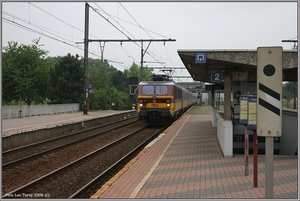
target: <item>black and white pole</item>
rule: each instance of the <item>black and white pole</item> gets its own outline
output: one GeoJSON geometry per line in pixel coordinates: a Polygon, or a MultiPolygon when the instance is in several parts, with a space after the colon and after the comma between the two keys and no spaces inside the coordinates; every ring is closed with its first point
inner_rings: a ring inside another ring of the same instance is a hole
{"type": "Polygon", "coordinates": [[[280,137],[282,133],[282,47],[258,47],[257,50],[257,135],[265,137],[265,156],[266,160],[265,169],[265,198],[273,198],[273,150],[274,137],[280,137]]]}

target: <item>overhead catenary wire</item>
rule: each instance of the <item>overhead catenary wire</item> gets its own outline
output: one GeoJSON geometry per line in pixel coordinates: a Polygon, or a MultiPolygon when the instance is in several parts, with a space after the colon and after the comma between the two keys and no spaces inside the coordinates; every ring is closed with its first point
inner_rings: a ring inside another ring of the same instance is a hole
{"type": "MultiPolygon", "coordinates": [[[[112,18],[115,18],[119,20],[127,23],[134,26],[139,27],[141,26],[139,25],[137,25],[133,23],[118,17],[113,15],[106,12],[101,8],[100,8],[103,12],[112,18]]],[[[140,27],[143,29],[147,31],[147,32],[151,32],[151,33],[155,34],[164,38],[170,38],[168,37],[163,35],[148,29],[144,27],[140,27]]],[[[116,20],[113,21],[115,21],[119,24],[120,23],[116,20]]]]}
{"type": "MultiPolygon", "coordinates": [[[[75,44],[70,46],[77,47],[79,46],[74,43],[74,41],[75,40],[70,40],[61,36],[59,36],[62,35],[68,37],[74,39],[73,32],[71,36],[57,31],[56,30],[52,30],[46,27],[31,22],[31,18],[30,11],[31,13],[30,6],[31,5],[45,13],[71,27],[73,31],[74,28],[75,29],[83,33],[84,33],[84,31],[74,26],[59,18],[52,14],[37,6],[32,3],[28,2],[29,21],[23,19],[19,17],[13,15],[4,11],[2,12],[9,16],[15,19],[17,19],[31,26],[41,29],[42,33],[45,31],[47,30],[48,33],[55,36],[51,38],[54,39],[59,42],[68,43],[64,41],[68,41],[75,44]],[[56,38],[54,37],[56,37],[60,38],[60,40],[56,38]],[[55,33],[57,33],[61,35],[54,34],[55,33]]],[[[92,52],[95,52],[90,50],[89,50],[90,53],[95,56],[100,57],[99,54],[97,51],[98,55],[92,52]]],[[[36,33],[41,33],[41,32],[35,30],[36,33]]],[[[45,34],[41,34],[45,36],[47,35],[45,34]]],[[[84,48],[78,48],[81,50],[84,48]]],[[[48,34],[47,36],[49,38],[50,38],[48,34]]],[[[76,39],[80,40],[79,38],[76,39]]]]}
{"type": "MultiPolygon", "coordinates": [[[[97,9],[89,5],[90,8],[92,8],[92,10],[102,17],[104,19],[109,23],[120,32],[124,35],[125,35],[127,39],[132,39],[125,33],[123,32],[125,31],[120,30],[117,26],[112,23],[109,19],[104,16],[99,12],[98,11],[97,9]]],[[[95,4],[101,9],[96,3],[95,4]]]]}
{"type": "MultiPolygon", "coordinates": [[[[145,30],[146,29],[142,27],[137,21],[123,5],[123,3],[122,5],[119,1],[119,3],[122,7],[127,13],[135,22],[138,26],[139,28],[143,29],[148,36],[152,39],[154,38],[145,30]]],[[[158,61],[159,63],[159,59],[155,59],[158,61]]]]}
{"type": "MultiPolygon", "coordinates": [[[[69,40],[64,37],[60,36],[61,35],[64,35],[69,37],[69,35],[64,34],[50,29],[46,27],[33,23],[30,20],[31,19],[30,14],[30,9],[29,11],[29,21],[23,19],[19,17],[13,15],[7,12],[3,11],[3,13],[12,18],[13,20],[3,17],[2,20],[7,23],[25,30],[44,36],[51,39],[81,50],[83,50],[83,48],[75,44],[71,44],[74,42],[70,40],[69,40]],[[23,23],[26,23],[27,25],[22,24],[17,22],[16,20],[18,20],[23,23]],[[58,35],[54,33],[58,33],[60,35],[58,35]]],[[[90,48],[89,52],[90,54],[95,56],[99,58],[100,57],[99,52],[94,53],[90,48]]],[[[39,9],[57,19],[60,19],[55,16],[42,9],[39,9]]],[[[68,26],[73,27],[75,27],[62,20],[59,20],[67,24],[68,26]]],[[[80,29],[76,28],[76,29],[81,31],[80,29]]],[[[35,7],[39,8],[36,6],[35,6],[35,7]]]]}
{"type": "MultiPolygon", "coordinates": [[[[29,3],[29,4],[44,12],[49,15],[58,20],[71,27],[72,28],[73,28],[83,33],[85,32],[81,29],[79,28],[78,28],[71,24],[65,21],[60,18],[59,18],[52,14],[37,6],[30,2],[29,3]]],[[[95,37],[97,37],[90,34],[88,35],[95,37]]]]}
{"type": "MultiPolygon", "coordinates": [[[[48,12],[34,4],[29,2],[28,4],[31,5],[47,14],[56,19],[71,27],[73,31],[73,29],[75,29],[83,33],[85,32],[83,30],[76,27],[69,23],[65,21],[60,18],[59,18],[52,14],[48,12]]],[[[73,40],[73,32],[72,31],[72,36],[71,36],[73,40]]],[[[89,35],[94,37],[96,37],[90,34],[89,35]]],[[[69,36],[68,34],[67,36],[69,36]]],[[[73,42],[75,41],[71,41],[73,42]]]]}
{"type": "MultiPolygon", "coordinates": [[[[73,28],[83,33],[85,32],[83,30],[78,28],[67,22],[59,18],[52,14],[37,6],[31,3],[30,4],[42,11],[54,18],[64,23],[69,26],[73,29],[73,28]]],[[[101,52],[97,52],[99,55],[93,53],[92,55],[99,57],[97,58],[102,58],[100,54],[101,54],[101,52]]],[[[89,34],[89,36],[95,37],[97,36],[93,36],[92,34],[89,34]]],[[[73,34],[71,37],[73,38],[73,34]]],[[[77,39],[81,40],[78,38],[77,38],[77,39]]],[[[111,54],[110,54],[110,55],[114,56],[111,54]]],[[[91,51],[90,49],[89,52],[91,51]]],[[[69,36],[68,34],[67,36],[69,36]]],[[[73,40],[72,42],[74,42],[73,40]]]]}
{"type": "MultiPolygon", "coordinates": [[[[127,39],[132,39],[125,33],[123,33],[125,32],[121,30],[115,25],[107,18],[104,16],[99,12],[98,13],[98,9],[95,8],[90,5],[89,4],[90,9],[91,7],[93,11],[99,15],[108,22],[115,28],[124,35],[125,35],[127,39]]],[[[108,13],[103,10],[100,6],[95,3],[96,6],[106,14],[109,15],[108,13]]],[[[125,28],[120,25],[122,28],[132,36],[125,28]]],[[[104,49],[101,50],[101,56],[103,53],[104,49]]],[[[135,43],[138,45],[136,42],[135,43]]],[[[100,45],[101,47],[101,44],[100,45]]]]}
{"type": "Polygon", "coordinates": [[[134,63],[136,63],[134,57],[132,56],[131,55],[126,49],[125,51],[125,47],[124,49],[122,45],[121,46],[122,50],[125,52],[128,57],[132,58],[134,63]]]}
{"type": "Polygon", "coordinates": [[[144,33],[148,33],[146,34],[151,37],[153,40],[153,37],[140,25],[137,21],[136,19],[135,21],[135,19],[127,10],[120,2],[119,3],[127,13],[135,22],[138,26],[140,28],[144,30],[146,32],[144,33]]]}
{"type": "MultiPolygon", "coordinates": [[[[56,19],[66,24],[72,28],[73,30],[73,28],[83,33],[84,33],[84,31],[74,26],[59,18],[52,14],[37,6],[29,2],[29,4],[33,5],[35,7],[51,16],[56,19]]],[[[88,34],[91,36],[96,37],[96,36],[91,35],[93,34],[88,34]]],[[[110,55],[115,56],[113,55],[109,53],[110,55]]],[[[95,56],[99,57],[98,55],[95,56]]],[[[72,37],[73,39],[73,34],[72,37]]],[[[101,51],[100,53],[102,54],[101,51]]],[[[67,36],[69,36],[68,34],[67,36]]],[[[101,44],[100,45],[101,47],[101,44]]]]}
{"type": "MultiPolygon", "coordinates": [[[[90,6],[94,11],[107,21],[120,32],[124,35],[130,40],[135,39],[134,37],[132,38],[131,38],[121,30],[115,25],[107,18],[105,17],[94,8],[90,6]]],[[[158,62],[161,62],[153,55],[155,55],[154,53],[150,53],[150,52],[151,51],[147,52],[146,53],[158,62]]],[[[105,13],[106,15],[111,16],[111,15],[104,11],[99,5],[95,3],[97,7],[105,13]]],[[[112,18],[115,22],[119,24],[126,32],[128,32],[122,25],[112,18]]],[[[139,44],[134,41],[133,41],[138,47],[142,48],[139,44]]]]}
{"type": "MultiPolygon", "coordinates": [[[[54,37],[44,33],[31,28],[21,24],[12,20],[6,19],[8,18],[3,17],[4,22],[6,22],[19,27],[21,28],[32,32],[35,33],[45,36],[49,38],[65,44],[81,50],[82,50],[84,49],[78,46],[67,42],[54,37]]],[[[100,56],[92,52],[88,52],[94,55],[95,56],[99,57],[100,56]]]]}
{"type": "MultiPolygon", "coordinates": [[[[62,35],[69,37],[74,37],[57,31],[52,30],[48,28],[34,23],[26,20],[22,18],[16,16],[7,12],[3,11],[4,14],[12,18],[13,18],[13,20],[3,17],[3,21],[6,20],[6,22],[13,25],[28,31],[45,36],[49,38],[68,45],[81,50],[85,50],[83,48],[74,43],[74,41],[68,39],[61,36],[59,36],[62,35]],[[28,26],[16,22],[17,19],[18,20],[24,23],[28,24],[28,26]],[[38,28],[39,30],[34,29],[34,28],[38,28]],[[28,27],[30,26],[34,27],[32,28],[28,27]],[[58,35],[54,33],[56,33],[61,35],[58,35]],[[48,34],[44,33],[47,32],[48,34]]],[[[100,56],[99,52],[95,51],[94,51],[90,49],[89,52],[90,54],[95,56],[98,58],[100,58],[100,56]]],[[[65,22],[65,23],[73,27],[75,26],[73,26],[65,22]]],[[[58,18],[54,16],[56,19],[58,18]]],[[[48,13],[48,14],[52,15],[49,13],[48,13]]],[[[61,20],[62,21],[64,22],[65,21],[61,20]]],[[[78,29],[78,30],[82,31],[79,29],[78,29]]]]}
{"type": "MultiPolygon", "coordinates": [[[[74,34],[73,36],[73,31],[76,30],[82,32],[84,31],[58,17],[30,2],[28,2],[29,12],[29,21],[25,22],[25,20],[20,18],[19,20],[24,22],[28,24],[29,25],[24,25],[22,24],[6,18],[6,22],[18,27],[44,36],[62,43],[73,47],[78,49],[83,50],[83,47],[81,47],[74,43],[73,39],[76,38],[74,34]],[[32,21],[33,16],[31,14],[32,11],[31,6],[36,8],[57,20],[58,20],[63,23],[72,28],[72,33],[68,35],[69,34],[65,34],[58,32],[56,29],[55,31],[43,26],[36,24],[35,25],[32,21]],[[66,36],[72,38],[70,39],[66,38],[66,36]],[[34,27],[36,28],[31,28],[34,27]]],[[[138,25],[131,23],[132,24],[142,29],[146,32],[148,31],[149,32],[157,34],[162,36],[162,35],[154,32],[143,27],[131,16],[138,25]]],[[[97,46],[98,51],[94,51],[90,48],[89,53],[90,53],[98,58],[100,58],[99,47],[97,46]]],[[[154,59],[159,62],[160,62],[157,55],[155,54],[150,51],[146,53],[154,59]]],[[[120,18],[112,17],[110,16],[113,16],[107,13],[108,12],[103,11],[113,19],[110,22],[114,20],[115,19],[119,19],[119,21],[130,23],[120,18]]],[[[125,35],[128,38],[134,38],[130,33],[125,35]]],[[[125,28],[125,27],[118,23],[122,28],[128,32],[125,28]]],[[[135,44],[141,48],[141,45],[138,43],[135,44]]],[[[115,56],[108,52],[105,53],[109,55],[115,56]]],[[[122,7],[127,10],[125,11],[128,13],[127,9],[122,5],[122,7]]],[[[122,46],[121,46],[124,52],[125,48],[122,46]]],[[[96,37],[91,34],[89,34],[90,36],[94,37],[96,37]]],[[[14,18],[16,17],[12,16],[10,16],[14,18]]],[[[97,4],[96,5],[101,9],[97,4]]],[[[146,34],[150,35],[149,33],[146,34]]],[[[121,28],[120,31],[122,31],[121,28]]],[[[129,53],[128,50],[127,53],[129,53]]]]}
{"type": "MultiPolygon", "coordinates": [[[[147,35],[153,39],[153,38],[144,27],[141,26],[137,21],[123,5],[123,4],[119,2],[119,3],[127,13],[135,22],[138,26],[140,28],[143,30],[144,30],[144,31],[147,35]]],[[[168,60],[172,62],[171,58],[170,57],[166,48],[165,49],[165,50],[170,60],[168,60]]],[[[163,46],[161,43],[159,43],[160,45],[165,47],[165,42],[163,46]]]]}
{"type": "Polygon", "coordinates": [[[58,33],[58,34],[70,37],[69,35],[53,30],[50,29],[46,27],[33,23],[29,21],[27,21],[23,19],[13,15],[4,11],[3,12],[4,14],[9,16],[13,18],[14,20],[12,20],[13,22],[16,19],[22,22],[26,23],[31,26],[41,29],[43,31],[45,31],[51,34],[64,40],[71,41],[71,40],[64,38],[56,34],[53,33],[58,33]]]}
{"type": "MultiPolygon", "coordinates": [[[[136,39],[133,35],[129,33],[126,29],[114,19],[112,17],[112,20],[118,23],[121,27],[122,28],[133,37],[129,37],[128,34],[124,33],[125,32],[120,29],[115,25],[107,18],[104,16],[96,9],[91,6],[90,6],[92,9],[104,19],[108,22],[115,28],[124,35],[125,35],[125,37],[129,40],[133,40],[132,42],[134,42],[137,46],[141,48],[141,46],[135,41],[133,39],[136,39]]],[[[99,5],[95,3],[96,6],[103,12],[109,16],[111,15],[109,14],[102,9],[99,5]]],[[[158,60],[151,55],[152,57],[158,61],[158,60]]],[[[150,55],[149,52],[148,54],[150,55]]]]}
{"type": "MultiPolygon", "coordinates": [[[[123,5],[123,3],[122,5],[119,1],[119,3],[129,16],[134,20],[138,27],[142,29],[143,31],[144,29],[144,31],[149,37],[153,39],[153,38],[144,27],[141,26],[137,21],[123,5]]],[[[159,59],[155,59],[158,61],[159,63],[159,59]]],[[[158,43],[161,45],[163,44],[158,43]]],[[[156,57],[158,56],[156,55],[155,55],[156,57]]],[[[164,45],[165,47],[165,42],[164,45]]],[[[149,52],[151,52],[150,50],[149,52]]]]}
{"type": "Polygon", "coordinates": [[[83,32],[84,31],[80,29],[75,27],[75,26],[72,25],[57,17],[41,8],[30,2],[28,2],[29,4],[46,13],[56,19],[74,28],[79,31],[83,32]]]}
{"type": "MultiPolygon", "coordinates": [[[[3,21],[13,25],[28,31],[45,36],[49,38],[68,45],[78,49],[83,50],[83,48],[81,48],[77,45],[74,42],[74,41],[68,39],[61,36],[59,35],[62,35],[70,37],[70,35],[64,34],[62,33],[34,23],[14,15],[5,11],[2,13],[12,18],[13,20],[3,17],[3,21]],[[18,20],[23,23],[25,23],[29,26],[24,25],[15,21],[18,20]],[[34,29],[34,28],[38,28],[39,30],[34,29]],[[28,27],[31,26],[33,27],[28,27]]],[[[98,57],[100,56],[96,54],[92,51],[88,51],[93,55],[98,57]]]]}

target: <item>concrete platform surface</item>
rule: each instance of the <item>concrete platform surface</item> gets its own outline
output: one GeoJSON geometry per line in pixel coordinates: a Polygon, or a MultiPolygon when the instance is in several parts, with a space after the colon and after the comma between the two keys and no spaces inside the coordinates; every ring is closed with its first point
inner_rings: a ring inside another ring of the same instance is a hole
{"type": "Polygon", "coordinates": [[[59,114],[47,115],[35,116],[19,118],[9,119],[3,119],[2,122],[2,135],[6,135],[19,131],[23,131],[24,133],[27,129],[29,130],[41,128],[45,128],[45,127],[57,124],[62,124],[76,122],[84,120],[87,120],[100,117],[117,114],[127,112],[131,110],[126,111],[112,110],[100,110],[98,111],[90,111],[85,115],[82,111],[80,112],[63,113],[59,114]]]}
{"type": "MultiPolygon", "coordinates": [[[[265,155],[258,155],[258,187],[254,187],[253,170],[253,155],[249,156],[248,175],[245,176],[245,155],[235,155],[232,157],[223,157],[218,143],[217,134],[217,128],[213,127],[211,121],[210,108],[203,106],[195,106],[165,131],[155,143],[149,147],[145,148],[138,156],[113,178],[99,189],[91,198],[108,199],[134,198],[143,199],[169,198],[186,199],[194,198],[209,199],[230,199],[234,198],[241,199],[265,199],[265,155]]],[[[274,175],[273,198],[280,199],[295,199],[299,198],[298,173],[298,156],[292,156],[274,155],[274,175]]]]}

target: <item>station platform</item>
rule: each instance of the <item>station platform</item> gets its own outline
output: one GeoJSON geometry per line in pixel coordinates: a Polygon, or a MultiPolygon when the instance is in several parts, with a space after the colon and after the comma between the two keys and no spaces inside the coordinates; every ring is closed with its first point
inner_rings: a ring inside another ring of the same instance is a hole
{"type": "MultiPolygon", "coordinates": [[[[194,106],[160,136],[157,141],[148,146],[134,159],[129,163],[116,175],[108,182],[99,189],[91,198],[101,199],[110,198],[117,199],[121,198],[134,199],[154,199],[158,198],[189,199],[193,198],[204,199],[226,199],[230,198],[247,199],[261,199],[265,198],[265,155],[258,155],[258,187],[254,187],[253,174],[253,156],[249,155],[248,175],[245,176],[245,155],[235,155],[232,157],[224,157],[218,143],[217,134],[217,128],[212,127],[211,118],[211,110],[210,106],[194,106]]],[[[295,199],[299,198],[298,185],[298,160],[297,156],[274,155],[274,179],[273,198],[280,199],[295,199]]]]}
{"type": "Polygon", "coordinates": [[[125,111],[115,110],[98,110],[96,111],[88,111],[88,114],[83,114],[83,111],[78,112],[62,113],[58,114],[46,115],[34,116],[18,118],[8,119],[2,119],[2,136],[10,135],[21,132],[25,132],[49,127],[64,124],[70,124],[78,122],[85,120],[95,119],[96,118],[108,116],[116,114],[125,113],[132,111],[132,110],[125,111]]]}

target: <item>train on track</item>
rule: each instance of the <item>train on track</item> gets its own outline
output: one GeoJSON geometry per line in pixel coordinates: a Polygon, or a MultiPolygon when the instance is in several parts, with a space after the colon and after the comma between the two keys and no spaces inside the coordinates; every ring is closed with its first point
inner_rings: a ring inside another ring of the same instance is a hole
{"type": "Polygon", "coordinates": [[[139,120],[145,122],[149,124],[166,124],[176,119],[180,116],[193,105],[197,103],[198,101],[197,97],[186,89],[177,84],[165,76],[152,76],[152,81],[143,81],[139,83],[137,89],[138,96],[137,97],[137,108],[139,120]]]}

